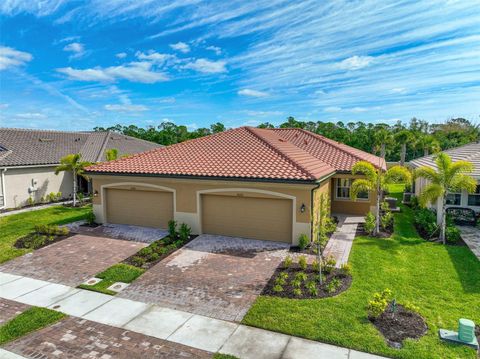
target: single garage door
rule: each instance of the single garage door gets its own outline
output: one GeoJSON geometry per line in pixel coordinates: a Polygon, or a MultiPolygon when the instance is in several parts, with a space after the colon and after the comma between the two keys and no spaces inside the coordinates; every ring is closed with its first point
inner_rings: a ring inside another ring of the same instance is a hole
{"type": "Polygon", "coordinates": [[[265,240],[271,240],[292,243],[292,201],[285,199],[261,198],[215,195],[202,195],[202,232],[205,233],[265,240]]]}
{"type": "Polygon", "coordinates": [[[167,228],[168,221],[173,219],[173,194],[169,192],[152,191],[144,190],[118,189],[107,189],[106,198],[106,204],[107,222],[110,223],[135,225],[142,226],[160,228],[167,228]]]}

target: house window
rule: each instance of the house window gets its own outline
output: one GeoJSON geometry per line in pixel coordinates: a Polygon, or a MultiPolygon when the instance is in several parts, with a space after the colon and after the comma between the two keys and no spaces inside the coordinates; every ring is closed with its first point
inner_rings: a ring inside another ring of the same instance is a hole
{"type": "Polygon", "coordinates": [[[461,204],[461,193],[448,193],[446,197],[446,203],[447,205],[451,205],[460,206],[461,204]]]}
{"type": "Polygon", "coordinates": [[[468,205],[471,206],[479,206],[480,208],[480,185],[477,185],[476,190],[474,194],[469,194],[468,199],[468,205]]]}
{"type": "MultiPolygon", "coordinates": [[[[350,199],[350,188],[353,182],[353,179],[339,178],[337,179],[336,180],[336,198],[339,199],[350,199]]],[[[357,195],[358,200],[359,199],[364,200],[368,200],[369,198],[369,193],[367,192],[362,192],[357,195]]]]}

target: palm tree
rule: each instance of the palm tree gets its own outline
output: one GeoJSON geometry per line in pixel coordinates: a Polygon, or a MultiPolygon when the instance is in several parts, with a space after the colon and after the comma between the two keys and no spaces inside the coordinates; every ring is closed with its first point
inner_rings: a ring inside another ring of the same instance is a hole
{"type": "Polygon", "coordinates": [[[429,181],[420,194],[419,201],[422,206],[442,200],[440,231],[440,239],[445,245],[446,237],[446,197],[449,192],[461,192],[463,189],[470,193],[475,192],[477,184],[475,179],[467,174],[472,172],[474,168],[473,164],[467,161],[458,161],[453,163],[450,156],[445,153],[440,152],[435,159],[437,169],[425,166],[418,168],[415,172],[415,177],[419,178],[423,178],[429,181]]]}
{"type": "Polygon", "coordinates": [[[383,171],[374,167],[371,163],[364,161],[358,161],[352,168],[352,175],[362,174],[366,177],[364,178],[355,179],[351,185],[350,196],[355,201],[359,194],[363,192],[374,192],[377,194],[376,203],[376,223],[375,230],[373,234],[376,235],[379,233],[380,225],[380,207],[381,193],[385,190],[387,185],[393,183],[407,183],[411,182],[412,176],[411,172],[405,167],[397,165],[392,167],[386,171],[383,171]]]}
{"type": "Polygon", "coordinates": [[[385,160],[386,152],[386,146],[391,144],[392,140],[392,136],[390,132],[387,128],[386,125],[381,124],[377,126],[376,125],[375,135],[374,133],[375,152],[379,152],[377,151],[380,150],[380,157],[384,158],[385,160]]]}
{"type": "Polygon", "coordinates": [[[81,160],[81,154],[70,154],[65,156],[60,159],[60,165],[55,168],[55,174],[57,175],[61,172],[65,171],[72,172],[73,178],[73,206],[76,207],[77,180],[77,176],[81,176],[87,178],[84,174],[84,169],[92,163],[81,160]]]}
{"type": "Polygon", "coordinates": [[[406,158],[407,143],[411,141],[412,137],[412,135],[410,131],[406,130],[403,130],[395,134],[395,140],[401,144],[400,165],[404,166],[406,158]]]}
{"type": "Polygon", "coordinates": [[[109,161],[116,160],[118,157],[118,150],[114,148],[110,149],[109,149],[105,152],[106,158],[106,160],[109,161]]]}

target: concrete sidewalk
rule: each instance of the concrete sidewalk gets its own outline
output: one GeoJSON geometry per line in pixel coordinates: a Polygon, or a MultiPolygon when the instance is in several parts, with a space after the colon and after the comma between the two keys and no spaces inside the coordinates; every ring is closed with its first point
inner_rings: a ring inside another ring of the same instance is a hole
{"type": "Polygon", "coordinates": [[[24,208],[8,211],[1,213],[0,212],[0,217],[4,217],[16,214],[34,211],[40,210],[56,206],[60,206],[64,204],[68,204],[73,203],[73,200],[67,200],[69,201],[55,202],[42,205],[24,208]]]}
{"type": "MultiPolygon", "coordinates": [[[[242,325],[234,323],[136,301],[115,297],[40,280],[0,272],[0,297],[35,306],[46,307],[63,312],[69,315],[116,327],[208,351],[234,355],[242,359],[258,358],[277,359],[306,359],[311,358],[324,359],[372,359],[381,357],[344,348],[242,325]]],[[[10,358],[20,358],[13,354],[10,358]]]]}

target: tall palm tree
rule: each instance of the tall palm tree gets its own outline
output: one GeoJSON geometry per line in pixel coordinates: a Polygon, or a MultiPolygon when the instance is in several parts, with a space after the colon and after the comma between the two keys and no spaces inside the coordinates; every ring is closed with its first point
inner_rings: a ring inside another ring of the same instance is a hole
{"type": "Polygon", "coordinates": [[[384,158],[385,160],[386,152],[386,146],[391,144],[392,140],[392,135],[386,126],[387,125],[378,125],[375,132],[374,137],[375,148],[375,152],[379,152],[377,151],[380,150],[380,157],[384,158]]]}
{"type": "Polygon", "coordinates": [[[407,143],[408,143],[412,140],[412,135],[410,131],[408,130],[403,130],[395,134],[395,140],[401,144],[400,165],[404,166],[406,158],[407,143]]]}
{"type": "Polygon", "coordinates": [[[81,154],[70,154],[65,156],[60,159],[60,165],[55,168],[55,174],[57,175],[61,172],[65,171],[72,172],[73,180],[73,206],[76,207],[77,185],[77,176],[81,176],[87,178],[84,174],[84,169],[92,163],[81,160],[81,154]]]}
{"type": "Polygon", "coordinates": [[[106,150],[105,154],[107,162],[108,161],[116,160],[118,157],[118,150],[114,148],[113,148],[106,150]]]}
{"type": "Polygon", "coordinates": [[[373,234],[378,235],[380,228],[380,204],[382,192],[386,189],[387,185],[393,183],[410,183],[412,179],[411,172],[405,167],[396,165],[385,171],[383,171],[374,167],[371,163],[364,161],[358,161],[352,168],[352,174],[362,174],[366,177],[364,178],[355,179],[351,185],[350,196],[355,201],[359,194],[363,192],[376,192],[376,226],[373,234]]]}
{"type": "Polygon", "coordinates": [[[419,197],[419,201],[422,206],[442,200],[441,215],[441,224],[440,239],[445,245],[446,237],[446,197],[449,192],[461,192],[463,189],[470,193],[475,192],[477,184],[475,179],[467,174],[472,172],[474,168],[473,164],[467,161],[458,161],[453,163],[450,156],[445,153],[441,152],[435,158],[437,169],[424,166],[417,169],[415,172],[415,178],[424,178],[429,182],[422,191],[419,197]]]}

